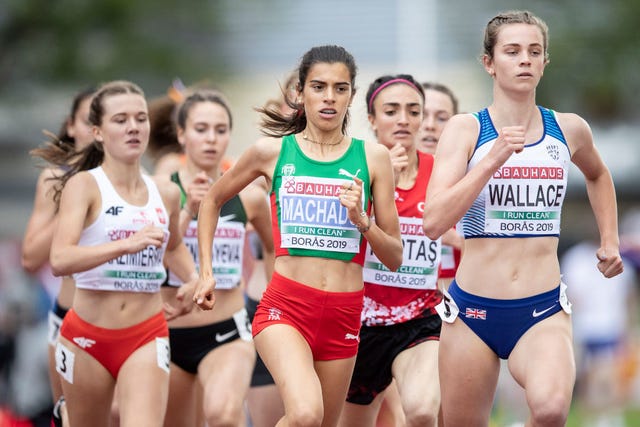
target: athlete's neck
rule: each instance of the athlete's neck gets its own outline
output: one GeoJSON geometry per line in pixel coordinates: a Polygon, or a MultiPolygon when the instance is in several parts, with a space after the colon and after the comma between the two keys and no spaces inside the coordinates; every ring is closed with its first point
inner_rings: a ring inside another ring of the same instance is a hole
{"type": "Polygon", "coordinates": [[[396,186],[403,189],[408,189],[413,187],[415,183],[418,173],[419,163],[417,151],[415,148],[407,153],[408,159],[408,165],[399,172],[396,177],[396,186]]]}
{"type": "Polygon", "coordinates": [[[180,174],[181,180],[183,179],[187,182],[192,182],[197,176],[203,172],[209,177],[212,184],[222,175],[219,163],[209,168],[204,169],[201,167],[190,161],[187,161],[187,164],[180,170],[180,174]]]}
{"type": "Polygon", "coordinates": [[[535,118],[540,116],[535,100],[535,91],[531,93],[503,93],[505,92],[494,93],[494,101],[488,108],[493,122],[497,129],[506,126],[524,126],[526,131],[528,126],[535,118]]]}

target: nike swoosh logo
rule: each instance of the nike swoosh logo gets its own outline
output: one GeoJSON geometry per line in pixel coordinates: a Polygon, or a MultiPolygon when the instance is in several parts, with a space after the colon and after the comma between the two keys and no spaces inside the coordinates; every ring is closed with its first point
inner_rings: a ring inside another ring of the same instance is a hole
{"type": "Polygon", "coordinates": [[[223,223],[230,221],[236,217],[236,214],[232,214],[228,215],[222,216],[219,218],[218,224],[223,223]]]}
{"type": "Polygon", "coordinates": [[[533,317],[535,318],[540,316],[544,314],[555,307],[555,303],[553,306],[549,307],[546,309],[539,312],[535,308],[532,314],[533,317]]]}
{"type": "Polygon", "coordinates": [[[220,343],[225,341],[227,340],[238,333],[238,331],[237,330],[233,330],[224,334],[216,333],[215,338],[216,342],[220,343]]]}

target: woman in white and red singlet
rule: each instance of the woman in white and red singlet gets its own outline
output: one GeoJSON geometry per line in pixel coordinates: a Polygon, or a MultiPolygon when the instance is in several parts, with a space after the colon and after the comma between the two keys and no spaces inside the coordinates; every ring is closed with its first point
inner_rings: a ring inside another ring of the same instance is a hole
{"type": "Polygon", "coordinates": [[[171,306],[163,304],[159,291],[166,275],[164,263],[186,282],[196,277],[195,266],[178,229],[180,189],[174,184],[160,186],[141,172],[140,160],[148,144],[149,128],[147,105],[142,90],[135,84],[123,80],[102,85],[92,97],[89,118],[95,140],[76,157],[56,188],[61,191],[58,221],[53,237],[50,259],[54,275],[73,275],[76,287],[73,303],[62,324],[56,350],[56,369],[62,378],[62,388],[71,425],[108,426],[114,388],[118,385],[117,399],[121,426],[162,425],[168,394],[169,364],[168,330],[165,315],[172,317],[190,309],[191,295],[179,294],[183,301],[171,306]]]}
{"type": "Polygon", "coordinates": [[[369,249],[366,254],[364,269],[365,291],[360,346],[341,422],[342,426],[358,425],[374,427],[382,403],[393,378],[397,387],[406,425],[435,426],[437,421],[440,400],[437,367],[438,342],[440,333],[441,321],[434,308],[443,297],[437,286],[441,247],[440,239],[432,240],[425,236],[422,229],[424,199],[434,160],[433,155],[417,151],[417,141],[423,114],[424,94],[421,86],[410,74],[380,76],[370,84],[366,96],[369,121],[379,143],[389,150],[395,175],[395,203],[398,213],[404,249],[402,266],[395,272],[389,271],[369,249]]]}

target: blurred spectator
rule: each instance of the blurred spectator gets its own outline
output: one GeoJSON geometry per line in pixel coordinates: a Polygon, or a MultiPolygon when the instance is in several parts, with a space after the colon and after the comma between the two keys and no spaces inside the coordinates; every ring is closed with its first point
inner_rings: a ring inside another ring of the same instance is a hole
{"type": "Polygon", "coordinates": [[[627,212],[623,217],[620,224],[621,236],[621,243],[620,247],[621,253],[628,261],[637,273],[640,272],[640,207],[634,208],[627,212]]]}
{"type": "Polygon", "coordinates": [[[37,280],[30,280],[20,266],[20,243],[12,241],[0,241],[0,426],[49,426],[51,409],[51,395],[48,378],[47,343],[47,330],[46,315],[51,302],[45,290],[38,284],[37,280]]]}
{"type": "Polygon", "coordinates": [[[568,287],[568,296],[573,305],[572,317],[576,355],[577,373],[575,398],[582,413],[585,426],[600,427],[613,427],[624,426],[623,410],[628,402],[630,380],[627,362],[633,358],[632,349],[636,307],[636,274],[628,259],[623,259],[625,269],[623,273],[610,279],[604,278],[599,272],[594,262],[599,245],[595,240],[587,239],[569,248],[561,258],[562,280],[568,287]]]}

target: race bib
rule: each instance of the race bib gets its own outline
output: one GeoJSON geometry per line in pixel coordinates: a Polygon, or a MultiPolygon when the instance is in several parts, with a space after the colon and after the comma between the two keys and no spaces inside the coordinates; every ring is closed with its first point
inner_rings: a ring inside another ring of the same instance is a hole
{"type": "Polygon", "coordinates": [[[69,383],[73,384],[74,377],[73,373],[74,369],[75,355],[69,348],[58,342],[56,346],[55,353],[55,362],[56,370],[61,376],[65,380],[69,383]]]}
{"type": "Polygon", "coordinates": [[[288,248],[353,253],[359,252],[361,235],[349,219],[347,209],[342,206],[338,198],[344,179],[297,176],[284,177],[279,192],[281,231],[281,247],[288,248]]]}
{"type": "Polygon", "coordinates": [[[443,297],[440,303],[435,307],[436,311],[439,315],[442,321],[449,323],[453,323],[457,317],[459,313],[459,308],[446,289],[442,289],[443,297]]]}

